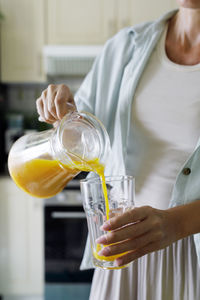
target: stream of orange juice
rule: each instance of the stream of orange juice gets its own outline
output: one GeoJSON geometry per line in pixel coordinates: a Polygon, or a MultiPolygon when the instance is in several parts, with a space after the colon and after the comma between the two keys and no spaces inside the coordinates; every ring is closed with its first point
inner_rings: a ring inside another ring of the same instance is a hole
{"type": "MultiPolygon", "coordinates": [[[[101,178],[102,186],[105,202],[106,209],[106,213],[107,221],[109,218],[109,205],[106,185],[104,173],[104,165],[99,162],[98,158],[88,161],[84,162],[74,161],[72,165],[68,165],[62,164],[56,160],[38,158],[19,164],[15,161],[9,161],[9,170],[10,174],[16,185],[29,194],[34,197],[47,198],[51,197],[62,191],[66,184],[72,179],[81,171],[85,171],[88,172],[92,171],[98,174],[101,178]]],[[[100,260],[113,261],[118,257],[124,254],[115,255],[108,257],[97,255],[103,246],[97,244],[96,249],[93,249],[93,253],[94,257],[100,260]]]]}

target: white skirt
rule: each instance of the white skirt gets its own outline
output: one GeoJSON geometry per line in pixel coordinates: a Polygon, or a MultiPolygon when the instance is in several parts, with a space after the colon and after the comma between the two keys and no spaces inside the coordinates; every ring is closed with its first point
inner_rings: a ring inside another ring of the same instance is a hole
{"type": "Polygon", "coordinates": [[[198,264],[196,252],[192,235],[189,237],[178,241],[166,248],[146,255],[135,261],[127,268],[119,270],[106,270],[96,269],[94,275],[91,289],[90,300],[200,300],[200,268],[198,264]]]}

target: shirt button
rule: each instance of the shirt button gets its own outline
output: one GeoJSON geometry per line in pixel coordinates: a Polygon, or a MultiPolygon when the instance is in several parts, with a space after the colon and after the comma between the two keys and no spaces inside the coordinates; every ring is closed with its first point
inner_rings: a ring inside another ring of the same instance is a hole
{"type": "Polygon", "coordinates": [[[191,169],[189,168],[184,168],[182,172],[184,175],[189,175],[191,173],[191,169]]]}

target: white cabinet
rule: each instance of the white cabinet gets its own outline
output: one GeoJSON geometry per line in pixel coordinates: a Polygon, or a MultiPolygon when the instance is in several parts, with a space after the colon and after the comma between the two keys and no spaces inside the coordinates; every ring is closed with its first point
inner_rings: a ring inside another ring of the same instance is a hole
{"type": "MultiPolygon", "coordinates": [[[[120,23],[120,27],[123,26],[124,20],[126,20],[126,16],[127,16],[129,25],[134,24],[142,23],[143,22],[155,20],[161,16],[165,13],[176,8],[177,8],[177,4],[175,0],[153,0],[149,1],[145,0],[125,0],[128,2],[126,15],[124,15],[122,20],[120,23]]],[[[123,8],[124,4],[124,0],[118,0],[120,4],[119,9],[119,11],[122,11],[126,8],[123,8]]]]}
{"type": "Polygon", "coordinates": [[[44,0],[0,0],[0,9],[4,16],[4,19],[1,23],[1,82],[40,82],[45,80],[42,64],[42,48],[44,44],[44,0]]]}
{"type": "Polygon", "coordinates": [[[47,16],[48,20],[47,25],[47,44],[100,44],[104,42],[122,28],[127,26],[131,26],[142,22],[156,19],[164,13],[176,7],[176,3],[175,0],[154,0],[150,1],[142,0],[84,0],[86,1],[78,0],[47,0],[47,16]]]}
{"type": "Polygon", "coordinates": [[[43,251],[43,217],[42,200],[31,197],[20,190],[18,188],[9,177],[1,177],[0,180],[0,295],[43,295],[44,282],[43,251]]]}
{"type": "Polygon", "coordinates": [[[1,23],[1,82],[42,82],[46,80],[43,70],[43,57],[42,53],[44,44],[72,45],[99,44],[104,44],[108,38],[112,36],[123,27],[146,21],[152,20],[157,18],[165,12],[176,7],[175,0],[89,0],[13,0],[0,0],[0,9],[6,18],[1,23]]]}
{"type": "Polygon", "coordinates": [[[116,27],[115,18],[116,14],[115,7],[116,7],[115,2],[117,0],[83,0],[48,0],[48,4],[47,11],[48,15],[47,38],[47,44],[100,44],[104,42],[109,36],[113,35],[116,31],[116,27]]]}

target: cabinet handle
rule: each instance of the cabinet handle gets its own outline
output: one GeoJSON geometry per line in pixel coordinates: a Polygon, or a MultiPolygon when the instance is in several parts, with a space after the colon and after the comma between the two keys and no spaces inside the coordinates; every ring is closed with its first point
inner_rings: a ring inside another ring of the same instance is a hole
{"type": "Polygon", "coordinates": [[[79,219],[86,218],[86,216],[84,212],[52,212],[52,215],[51,213],[52,218],[57,219],[79,219]]]}

